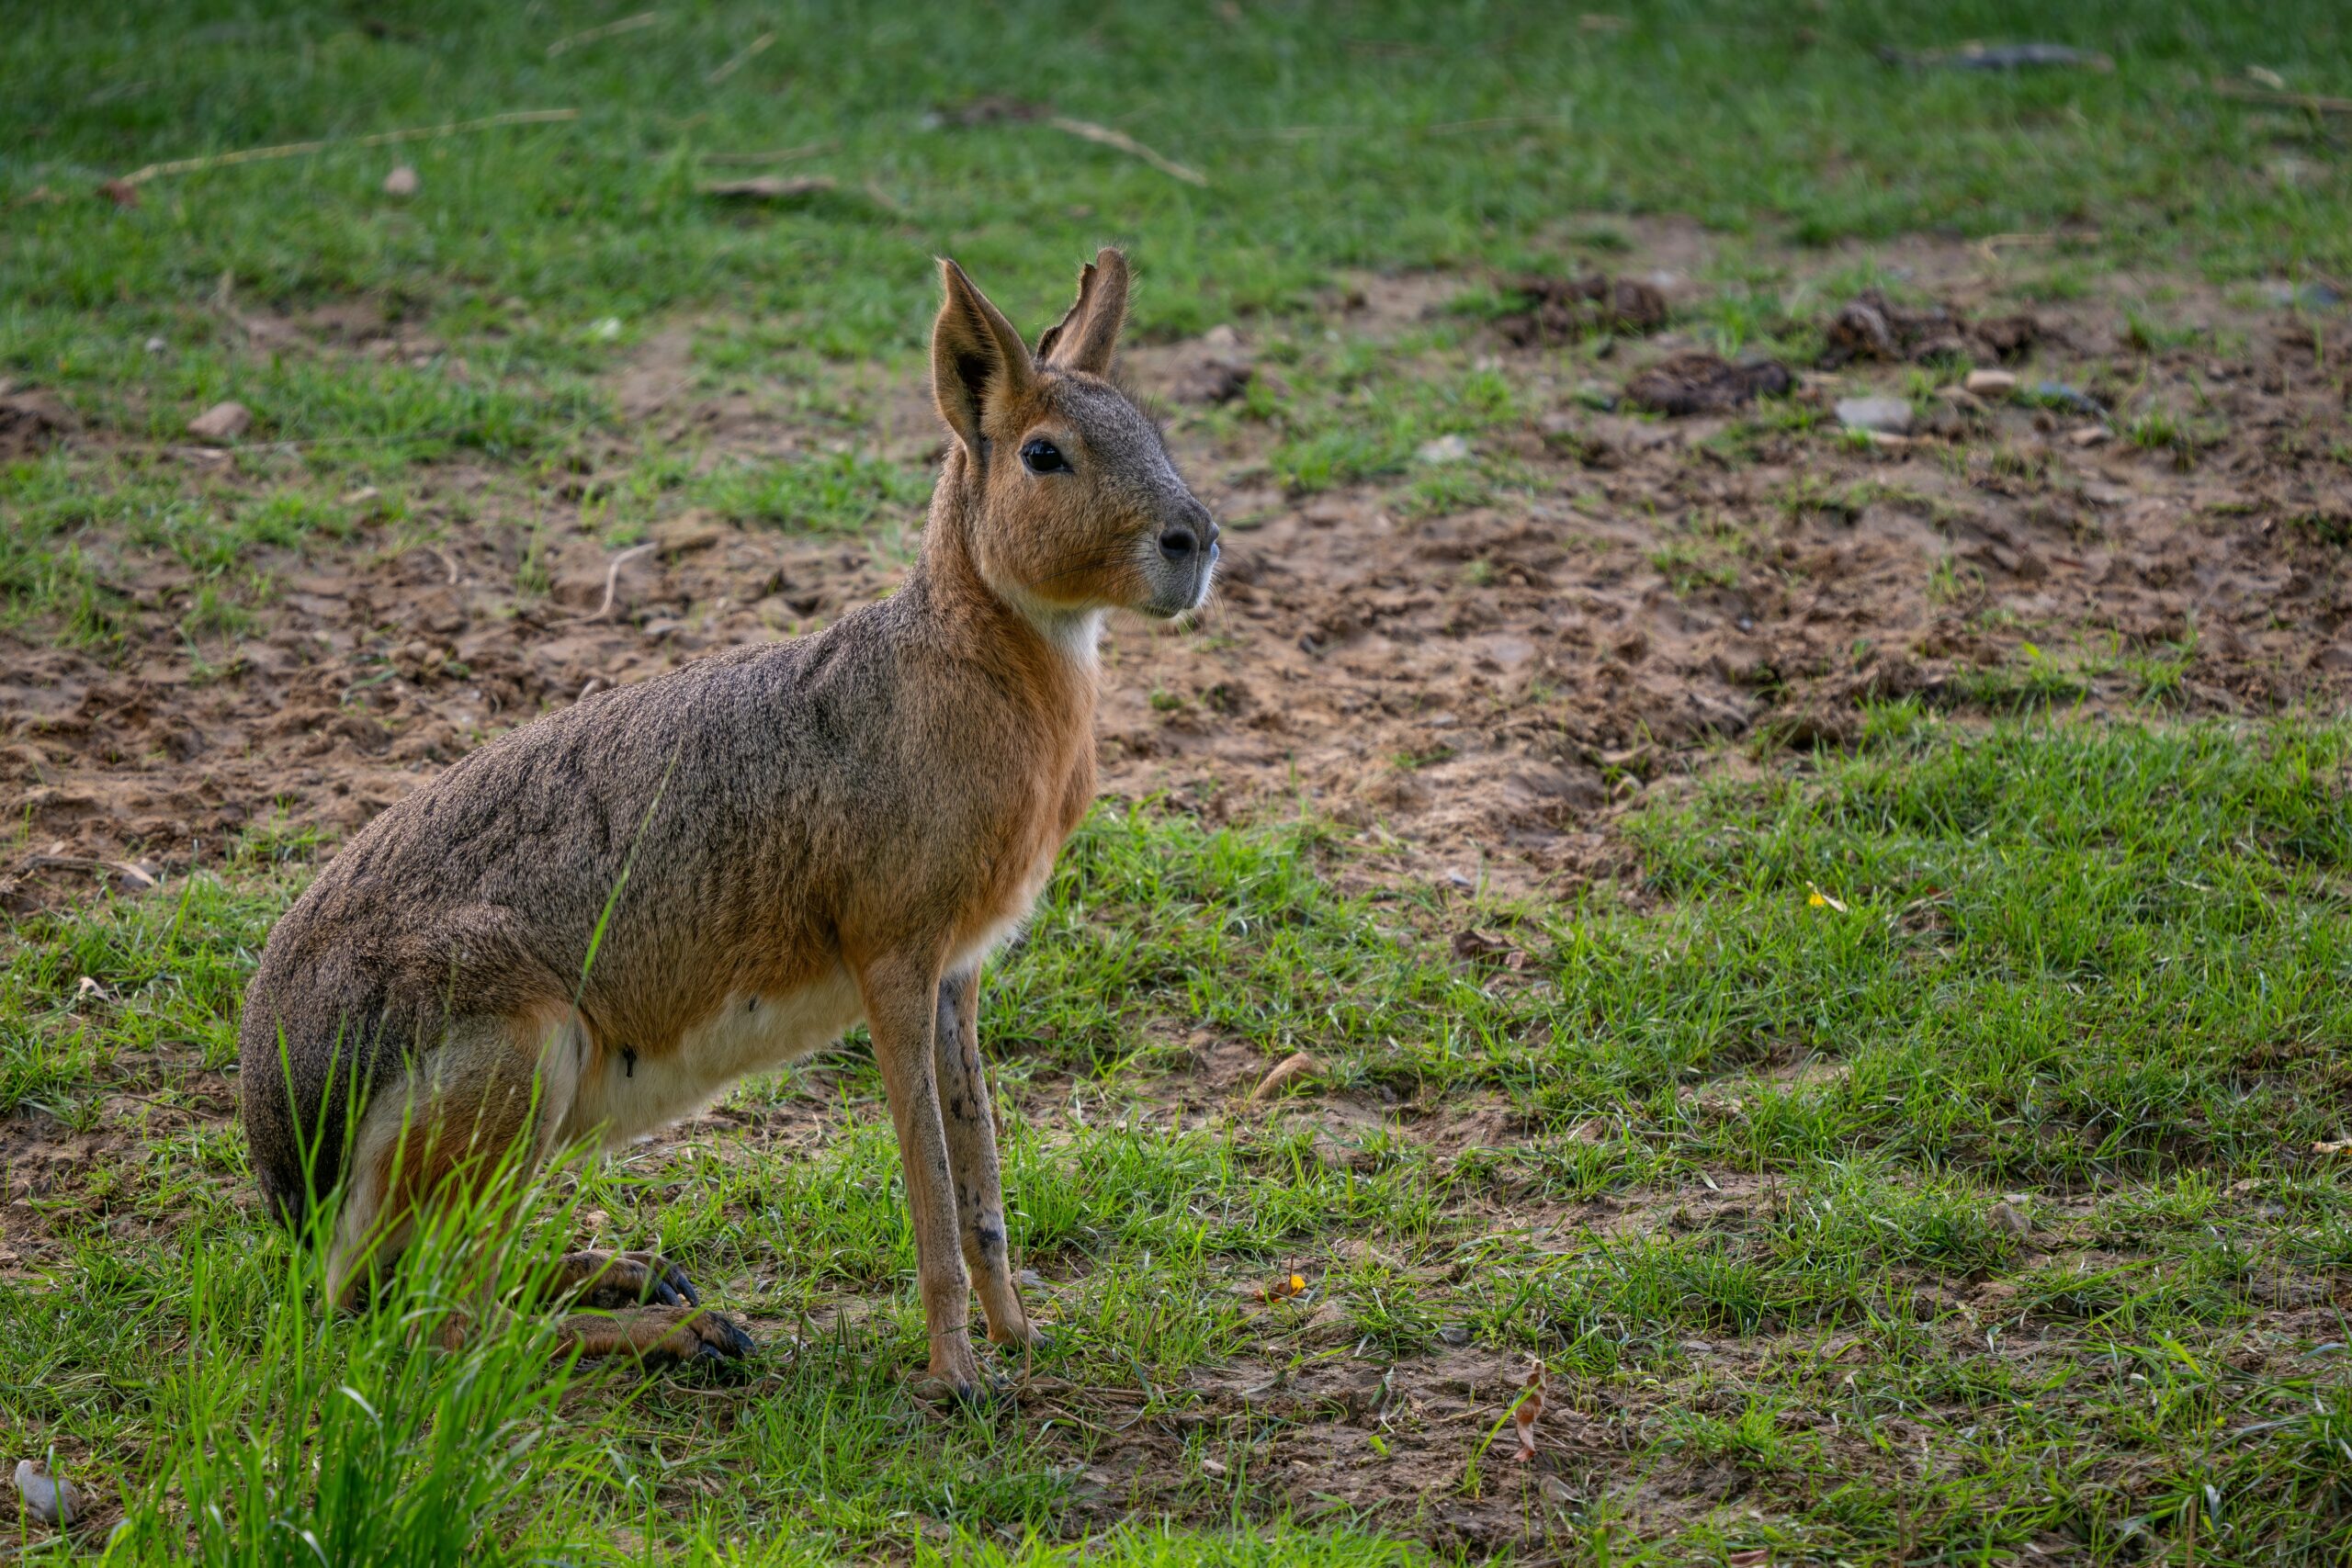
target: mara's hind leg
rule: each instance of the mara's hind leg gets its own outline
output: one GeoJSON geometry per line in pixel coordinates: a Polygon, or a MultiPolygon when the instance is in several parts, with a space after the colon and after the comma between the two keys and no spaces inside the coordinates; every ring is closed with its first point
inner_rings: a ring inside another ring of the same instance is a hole
{"type": "MultiPolygon", "coordinates": [[[[345,1193],[327,1261],[327,1290],[337,1306],[364,1306],[359,1287],[386,1273],[412,1242],[418,1224],[437,1210],[481,1195],[492,1180],[527,1179],[546,1158],[553,1129],[561,1124],[576,1085],[578,1057],[568,1019],[461,1018],[366,1108],[351,1146],[345,1193]]],[[[471,1238],[487,1250],[507,1239],[502,1235],[471,1238]]]]}
{"type": "MultiPolygon", "coordinates": [[[[326,1266],[329,1294],[338,1307],[361,1306],[360,1287],[383,1274],[413,1239],[418,1224],[452,1203],[481,1196],[492,1181],[529,1179],[545,1164],[571,1106],[582,1058],[576,1027],[565,1017],[457,1021],[397,1088],[368,1107],[355,1142],[345,1198],[326,1266]]],[[[731,1359],[750,1354],[753,1345],[737,1325],[695,1306],[696,1295],[682,1272],[652,1254],[582,1251],[561,1258],[551,1283],[575,1305],[617,1308],[610,1313],[573,1313],[560,1323],[560,1340],[589,1356],[627,1353],[645,1361],[731,1359]]],[[[512,1238],[501,1233],[467,1238],[482,1254],[475,1265],[485,1291],[497,1272],[495,1253],[512,1238]]],[[[477,1308],[485,1314],[500,1309],[486,1299],[477,1308]]],[[[492,1223],[512,1217],[491,1211],[492,1223]]]]}

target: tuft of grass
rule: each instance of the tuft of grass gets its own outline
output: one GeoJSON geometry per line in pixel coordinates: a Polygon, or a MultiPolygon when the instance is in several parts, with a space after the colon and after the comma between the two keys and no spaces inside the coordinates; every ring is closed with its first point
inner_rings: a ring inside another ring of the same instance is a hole
{"type": "Polygon", "coordinates": [[[879,519],[891,514],[905,522],[920,522],[919,512],[930,495],[931,476],[898,463],[843,451],[772,466],[733,462],[722,464],[695,486],[696,498],[726,518],[808,533],[856,534],[870,530],[879,519]]]}

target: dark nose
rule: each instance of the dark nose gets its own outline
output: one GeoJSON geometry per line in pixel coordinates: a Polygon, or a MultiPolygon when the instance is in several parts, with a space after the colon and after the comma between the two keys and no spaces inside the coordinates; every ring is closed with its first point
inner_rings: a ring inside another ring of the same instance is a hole
{"type": "Polygon", "coordinates": [[[1159,538],[1159,547],[1163,558],[1172,563],[1181,563],[1192,559],[1197,552],[1204,550],[1214,552],[1219,534],[1217,525],[1204,513],[1195,521],[1172,525],[1164,530],[1159,538]]]}

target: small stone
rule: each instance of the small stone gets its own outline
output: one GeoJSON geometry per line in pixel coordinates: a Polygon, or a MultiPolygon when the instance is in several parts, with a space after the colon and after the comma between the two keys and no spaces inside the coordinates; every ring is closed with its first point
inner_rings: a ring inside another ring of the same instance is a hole
{"type": "Polygon", "coordinates": [[[214,405],[190,421],[186,427],[188,434],[207,443],[224,444],[233,441],[250,428],[253,419],[251,412],[239,401],[226,400],[214,405]]]}
{"type": "Polygon", "coordinates": [[[1417,460],[1427,465],[1445,465],[1468,461],[1474,455],[1473,447],[1465,437],[1457,433],[1432,439],[1421,445],[1416,452],[1417,460]]]}
{"type": "Polygon", "coordinates": [[[2103,403],[2075,387],[2052,380],[2043,380],[2035,384],[2030,395],[2033,401],[2048,406],[2067,409],[2083,414],[2103,416],[2107,411],[2103,403]]]}
{"type": "Polygon", "coordinates": [[[62,1478],[51,1477],[43,1462],[28,1459],[18,1461],[14,1473],[14,1482],[28,1509],[45,1524],[56,1527],[70,1525],[82,1510],[84,1503],[78,1489],[62,1478]]]}
{"type": "Polygon", "coordinates": [[[2266,284],[2262,288],[2266,302],[2279,308],[2313,310],[2331,309],[2342,302],[2343,297],[2336,289],[2323,282],[2296,283],[2281,281],[2266,284]]]}
{"type": "Polygon", "coordinates": [[[2015,392],[2018,385],[2018,378],[2010,372],[1989,368],[1970,371],[1962,384],[1966,392],[1981,398],[1991,399],[2007,398],[2015,392]]]}
{"type": "Polygon", "coordinates": [[[2069,433],[2067,439],[2072,446],[2086,448],[2098,445],[2109,438],[2110,433],[2106,427],[2099,425],[2086,425],[2075,429],[2069,433]]]}
{"type": "Polygon", "coordinates": [[[1844,428],[1900,436],[1908,433],[1914,423],[1913,408],[1906,400],[1885,397],[1867,397],[1841,400],[1836,405],[1837,419],[1844,428]]]}
{"type": "Polygon", "coordinates": [[[402,164],[394,167],[386,176],[381,188],[389,196],[404,198],[415,195],[422,185],[417,171],[412,165],[402,164]]]}

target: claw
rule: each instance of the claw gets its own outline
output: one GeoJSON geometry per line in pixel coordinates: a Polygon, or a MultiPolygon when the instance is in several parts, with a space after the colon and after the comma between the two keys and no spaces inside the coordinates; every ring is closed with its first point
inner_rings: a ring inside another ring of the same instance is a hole
{"type": "Polygon", "coordinates": [[[663,1290],[670,1292],[671,1304],[699,1305],[699,1295],[684,1270],[676,1265],[665,1263],[663,1276],[659,1282],[663,1290]]]}

